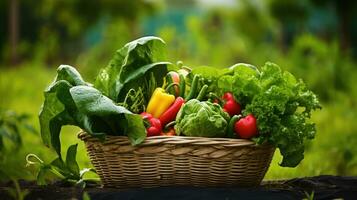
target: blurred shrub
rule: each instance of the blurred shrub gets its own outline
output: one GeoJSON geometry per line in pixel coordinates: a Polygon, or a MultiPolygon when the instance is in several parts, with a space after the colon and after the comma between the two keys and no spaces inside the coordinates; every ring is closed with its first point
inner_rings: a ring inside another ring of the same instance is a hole
{"type": "MultiPolygon", "coordinates": [[[[85,45],[83,39],[91,28],[95,26],[106,17],[109,24],[114,19],[120,19],[130,27],[129,31],[132,36],[139,36],[138,21],[142,16],[155,12],[158,3],[143,0],[137,1],[124,0],[120,1],[114,0],[105,0],[100,2],[94,1],[76,0],[64,1],[42,0],[22,0],[18,2],[18,7],[19,12],[18,16],[20,29],[17,34],[19,35],[19,45],[16,49],[18,54],[24,59],[30,59],[39,52],[42,57],[40,58],[49,63],[55,62],[58,58],[70,60],[78,56],[73,53],[84,49],[85,45]],[[40,51],[46,49],[46,54],[40,51]]],[[[2,62],[8,59],[9,53],[8,33],[8,29],[0,29],[0,49],[2,53],[2,62]]],[[[0,6],[0,18],[3,25],[9,23],[9,15],[10,1],[1,1],[0,6]]]]}
{"type": "Polygon", "coordinates": [[[13,152],[16,152],[22,147],[23,143],[23,133],[28,132],[33,133],[35,137],[38,132],[28,123],[29,115],[25,114],[19,114],[13,111],[9,110],[0,110],[0,180],[6,180],[10,178],[16,178],[12,176],[20,175],[24,172],[19,172],[18,166],[13,166],[13,168],[8,168],[8,158],[11,158],[17,154],[13,152]]]}
{"type": "Polygon", "coordinates": [[[82,52],[78,57],[74,65],[79,69],[86,80],[90,82],[94,82],[94,80],[100,69],[106,66],[114,54],[116,50],[120,49],[123,45],[130,41],[134,39],[132,35],[131,36],[129,31],[130,27],[121,20],[117,20],[112,22],[105,26],[101,32],[100,32],[102,40],[98,43],[92,46],[87,50],[82,52]]]}
{"type": "Polygon", "coordinates": [[[357,76],[357,70],[353,67],[354,63],[350,58],[341,52],[337,41],[330,42],[326,42],[310,34],[305,34],[296,38],[288,54],[290,64],[289,65],[292,72],[305,79],[313,90],[318,93],[321,99],[327,101],[332,100],[337,92],[348,93],[355,88],[352,86],[354,85],[353,81],[357,76]]]}

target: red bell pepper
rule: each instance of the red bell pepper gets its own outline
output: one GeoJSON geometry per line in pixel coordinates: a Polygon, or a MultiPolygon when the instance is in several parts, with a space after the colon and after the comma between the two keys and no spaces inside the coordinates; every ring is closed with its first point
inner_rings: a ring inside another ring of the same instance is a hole
{"type": "Polygon", "coordinates": [[[144,120],[147,120],[149,122],[146,129],[148,138],[149,137],[152,136],[159,136],[162,131],[162,127],[161,123],[159,119],[155,118],[150,114],[145,112],[144,112],[140,114],[144,120]]]}
{"type": "Polygon", "coordinates": [[[255,117],[251,114],[250,114],[245,117],[238,120],[235,124],[234,130],[239,137],[245,139],[249,139],[257,135],[258,133],[257,122],[255,117]]]}

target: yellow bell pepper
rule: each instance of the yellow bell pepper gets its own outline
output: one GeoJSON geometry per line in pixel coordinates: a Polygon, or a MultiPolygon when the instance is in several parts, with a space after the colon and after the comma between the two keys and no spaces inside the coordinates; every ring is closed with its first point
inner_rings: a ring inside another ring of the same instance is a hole
{"type": "Polygon", "coordinates": [[[158,118],[172,105],[175,100],[175,96],[170,94],[165,93],[165,90],[161,88],[156,88],[153,93],[151,98],[148,104],[146,112],[151,114],[153,117],[158,118]]]}

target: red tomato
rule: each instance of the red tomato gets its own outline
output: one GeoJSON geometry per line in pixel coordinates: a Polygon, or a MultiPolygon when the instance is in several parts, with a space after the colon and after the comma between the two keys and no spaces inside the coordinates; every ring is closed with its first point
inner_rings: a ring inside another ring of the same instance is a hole
{"type": "Polygon", "coordinates": [[[240,113],[241,112],[241,108],[240,104],[236,101],[235,100],[233,94],[229,92],[226,92],[223,96],[222,98],[225,102],[223,106],[223,110],[228,113],[231,117],[240,113]]]}
{"type": "Polygon", "coordinates": [[[258,133],[256,119],[252,114],[250,114],[243,118],[242,118],[235,123],[235,125],[234,129],[237,135],[241,138],[245,139],[249,139],[257,135],[258,133]]]}

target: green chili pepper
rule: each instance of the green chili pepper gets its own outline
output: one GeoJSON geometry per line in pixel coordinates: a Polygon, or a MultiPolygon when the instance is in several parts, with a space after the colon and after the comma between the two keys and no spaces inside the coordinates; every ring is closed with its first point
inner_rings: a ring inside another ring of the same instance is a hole
{"type": "Polygon", "coordinates": [[[166,88],[166,92],[170,94],[175,94],[175,92],[174,88],[168,86],[173,83],[173,80],[171,74],[168,73],[166,76],[166,81],[167,85],[166,88]]]}
{"type": "MultiPolygon", "coordinates": [[[[166,86],[165,91],[167,93],[172,94],[169,92],[173,89],[172,88],[176,87],[180,87],[180,85],[176,83],[170,83],[170,84],[166,86]]],[[[174,93],[175,97],[177,97],[176,94],[176,92],[174,93]]]]}
{"type": "Polygon", "coordinates": [[[206,96],[207,88],[208,90],[208,85],[205,84],[205,86],[204,84],[200,91],[196,99],[200,101],[204,100],[202,99],[206,96]]]}
{"type": "Polygon", "coordinates": [[[236,135],[234,131],[234,126],[237,121],[241,118],[241,115],[236,115],[232,116],[232,117],[229,122],[227,132],[227,137],[231,138],[235,138],[236,136],[236,135]]]}
{"type": "Polygon", "coordinates": [[[186,86],[185,81],[185,77],[181,74],[179,74],[179,80],[180,78],[179,85],[179,92],[180,90],[179,96],[184,98],[185,92],[185,84],[186,86]]]}
{"type": "Polygon", "coordinates": [[[186,96],[185,100],[187,101],[195,97],[197,92],[199,77],[198,75],[195,75],[192,82],[189,94],[186,96]]]}

